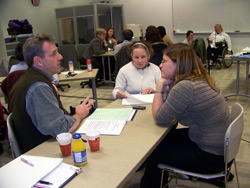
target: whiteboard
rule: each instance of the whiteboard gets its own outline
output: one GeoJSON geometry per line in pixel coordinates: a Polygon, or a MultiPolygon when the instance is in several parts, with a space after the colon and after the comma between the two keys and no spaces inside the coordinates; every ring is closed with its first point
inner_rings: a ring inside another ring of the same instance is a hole
{"type": "Polygon", "coordinates": [[[225,32],[233,32],[237,31],[244,32],[250,32],[250,0],[172,0],[173,20],[173,29],[178,33],[184,33],[188,30],[192,30],[196,33],[208,33],[212,32],[215,24],[217,23],[222,24],[223,28],[225,32]]]}

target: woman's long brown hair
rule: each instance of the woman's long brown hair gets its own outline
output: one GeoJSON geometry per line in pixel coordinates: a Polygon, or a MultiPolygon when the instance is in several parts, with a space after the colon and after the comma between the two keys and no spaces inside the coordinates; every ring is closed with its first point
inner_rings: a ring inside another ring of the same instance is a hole
{"type": "Polygon", "coordinates": [[[183,80],[196,80],[205,79],[207,82],[211,87],[213,89],[218,92],[218,89],[215,84],[213,80],[208,74],[199,58],[198,57],[196,53],[189,45],[181,43],[177,43],[177,44],[172,45],[167,48],[163,51],[163,54],[169,57],[172,61],[176,63],[176,69],[174,77],[174,85],[183,80]]]}

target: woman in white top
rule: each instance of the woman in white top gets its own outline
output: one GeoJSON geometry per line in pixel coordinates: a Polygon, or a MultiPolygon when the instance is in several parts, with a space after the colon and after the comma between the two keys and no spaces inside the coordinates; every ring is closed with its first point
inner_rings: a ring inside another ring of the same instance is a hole
{"type": "Polygon", "coordinates": [[[153,51],[151,47],[147,43],[143,42],[136,42],[131,44],[129,48],[129,53],[132,59],[132,61],[125,65],[120,69],[118,74],[116,78],[116,82],[115,87],[113,91],[113,96],[115,99],[120,98],[126,98],[125,91],[131,94],[138,94],[140,93],[145,94],[154,93],[156,86],[157,81],[161,78],[161,72],[159,67],[148,61],[153,51]]]}
{"type": "Polygon", "coordinates": [[[104,41],[105,47],[106,45],[109,50],[114,50],[114,48],[117,44],[117,41],[114,33],[114,29],[110,27],[110,29],[109,27],[106,31],[106,36],[105,40],[107,41],[104,41]]]}
{"type": "Polygon", "coordinates": [[[182,43],[184,43],[190,45],[191,45],[193,41],[194,35],[193,31],[189,30],[188,30],[186,34],[186,37],[182,43]]]}

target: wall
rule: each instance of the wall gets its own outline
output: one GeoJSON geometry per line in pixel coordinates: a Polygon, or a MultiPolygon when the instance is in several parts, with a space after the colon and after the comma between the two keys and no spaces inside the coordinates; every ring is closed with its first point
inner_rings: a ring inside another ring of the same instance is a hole
{"type": "Polygon", "coordinates": [[[2,60],[6,55],[6,49],[4,43],[4,35],[3,34],[1,24],[1,20],[0,22],[0,60],[2,60]]]}
{"type": "Polygon", "coordinates": [[[182,0],[173,0],[173,21],[174,29],[179,32],[185,32],[191,28],[194,32],[198,32],[209,33],[211,29],[214,25],[214,23],[218,23],[222,24],[225,32],[233,32],[237,31],[244,32],[250,32],[250,25],[245,23],[249,23],[250,12],[249,10],[250,4],[250,0],[211,0],[207,1],[195,0],[184,1],[182,0]],[[199,16],[196,17],[195,21],[191,21],[183,22],[186,18],[194,18],[194,13],[199,16]],[[183,7],[188,7],[185,9],[181,8],[183,7]],[[190,6],[190,4],[194,5],[196,6],[190,6]]]}
{"type": "MultiPolygon", "coordinates": [[[[94,2],[94,0],[41,0],[40,6],[36,7],[32,5],[30,0],[0,0],[0,23],[1,21],[4,37],[9,37],[6,30],[10,19],[23,19],[27,18],[33,26],[35,35],[37,33],[46,32],[51,34],[57,36],[56,22],[54,9],[63,7],[87,4],[90,2],[94,2]]],[[[142,24],[144,29],[144,33],[147,26],[152,25],[158,26],[161,25],[165,26],[168,34],[175,42],[180,42],[185,39],[185,34],[172,34],[173,29],[172,20],[172,0],[156,0],[152,1],[136,0],[110,0],[110,3],[121,4],[123,5],[123,12],[124,24],[142,24]]],[[[232,39],[233,47],[234,52],[238,52],[245,47],[250,46],[250,34],[235,33],[230,35],[232,39]]],[[[188,18],[182,21],[185,22],[195,22],[195,19],[199,19],[198,15],[194,15],[193,18],[188,18]]],[[[210,34],[195,34],[195,37],[202,37],[207,38],[210,34]]],[[[183,9],[187,9],[189,7],[183,7],[183,9]]],[[[191,7],[196,5],[190,4],[191,7]]],[[[180,15],[182,11],[180,8],[180,15]]],[[[211,28],[211,32],[214,30],[211,28]]]]}
{"type": "Polygon", "coordinates": [[[28,19],[28,20],[33,27],[33,33],[35,34],[44,32],[47,33],[51,34],[57,37],[57,27],[56,22],[55,13],[54,9],[57,8],[70,6],[74,5],[78,5],[87,4],[92,1],[86,0],[40,0],[40,2],[39,6],[33,6],[31,2],[31,0],[0,0],[0,19],[2,26],[4,37],[10,37],[7,32],[7,29],[9,20],[16,19],[22,20],[24,19],[28,19]]]}

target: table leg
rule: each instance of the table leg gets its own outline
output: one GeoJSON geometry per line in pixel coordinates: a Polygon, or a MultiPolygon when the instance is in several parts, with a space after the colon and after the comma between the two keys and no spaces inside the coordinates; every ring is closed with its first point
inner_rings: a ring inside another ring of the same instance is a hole
{"type": "Polygon", "coordinates": [[[236,94],[240,93],[239,92],[239,77],[240,65],[240,61],[237,61],[237,70],[236,83],[236,94]]]}
{"type": "Polygon", "coordinates": [[[245,94],[248,94],[248,83],[249,69],[249,61],[247,61],[246,64],[246,82],[245,80],[246,83],[245,94]]]}
{"type": "Polygon", "coordinates": [[[109,76],[109,81],[113,81],[111,79],[111,73],[110,60],[110,56],[108,56],[108,62],[109,76]]]}
{"type": "Polygon", "coordinates": [[[97,108],[98,108],[97,94],[96,91],[96,85],[95,78],[93,79],[91,79],[92,85],[92,90],[93,98],[95,101],[94,107],[97,108]]]}
{"type": "Polygon", "coordinates": [[[106,80],[105,67],[104,60],[104,56],[102,56],[102,62],[103,70],[103,74],[104,82],[106,80]]]}

